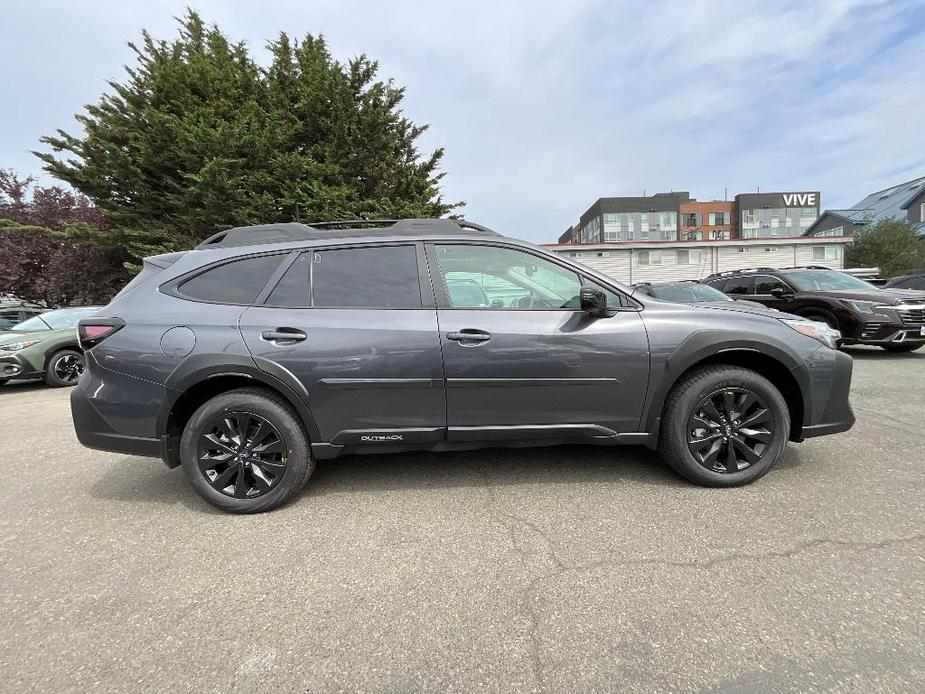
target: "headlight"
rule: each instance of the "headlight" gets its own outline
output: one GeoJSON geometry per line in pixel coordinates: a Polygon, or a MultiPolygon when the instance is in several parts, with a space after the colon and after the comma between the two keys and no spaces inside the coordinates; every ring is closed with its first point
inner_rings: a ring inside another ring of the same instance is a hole
{"type": "Polygon", "coordinates": [[[837,348],[838,341],[842,335],[836,330],[824,323],[806,320],[783,320],[781,321],[789,327],[798,332],[814,339],[826,346],[833,349],[837,348]]]}
{"type": "Polygon", "coordinates": [[[18,351],[39,343],[42,340],[32,340],[30,341],[22,341],[14,343],[4,344],[6,345],[0,345],[0,350],[11,352],[18,351]]]}
{"type": "Polygon", "coordinates": [[[842,302],[852,310],[858,313],[867,314],[875,313],[876,309],[882,305],[878,302],[866,301],[843,300],[842,302]]]}

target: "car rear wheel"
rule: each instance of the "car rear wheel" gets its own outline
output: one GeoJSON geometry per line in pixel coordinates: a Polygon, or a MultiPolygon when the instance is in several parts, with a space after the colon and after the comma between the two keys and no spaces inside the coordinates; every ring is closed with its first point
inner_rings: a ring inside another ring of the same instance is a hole
{"type": "Polygon", "coordinates": [[[688,375],[671,391],[664,409],[659,444],[659,450],[666,462],[688,480],[705,486],[724,487],[748,484],[767,473],[780,457],[789,438],[790,418],[786,402],[778,390],[760,374],[740,367],[718,365],[703,368],[688,375]]]}
{"type": "Polygon", "coordinates": [[[76,385],[84,368],[84,356],[80,351],[69,349],[64,349],[53,354],[47,363],[44,381],[48,386],[57,387],[67,387],[76,385]]]}
{"type": "Polygon", "coordinates": [[[920,343],[905,343],[881,345],[884,350],[896,353],[903,353],[915,351],[925,346],[925,343],[918,342],[920,343]]]}
{"type": "Polygon", "coordinates": [[[298,418],[286,402],[268,392],[257,389],[240,389],[216,396],[199,407],[186,424],[181,440],[180,449],[182,466],[194,489],[204,500],[225,511],[236,513],[256,513],[270,510],[285,503],[303,488],[314,468],[308,439],[298,418]]]}

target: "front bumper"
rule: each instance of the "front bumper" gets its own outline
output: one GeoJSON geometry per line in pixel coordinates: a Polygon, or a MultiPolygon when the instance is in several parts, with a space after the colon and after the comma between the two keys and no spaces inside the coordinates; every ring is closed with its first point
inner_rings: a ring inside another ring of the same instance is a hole
{"type": "Polygon", "coordinates": [[[917,320],[917,314],[913,315],[890,308],[862,317],[852,334],[845,336],[843,342],[847,344],[868,344],[872,345],[895,344],[914,342],[925,342],[925,336],[922,332],[924,322],[917,320]]]}
{"type": "Polygon", "coordinates": [[[0,353],[0,379],[29,378],[42,375],[42,371],[37,371],[28,360],[18,354],[4,354],[0,353]]]}
{"type": "Polygon", "coordinates": [[[848,431],[856,421],[849,400],[853,361],[850,355],[824,347],[813,355],[817,358],[809,360],[813,380],[810,406],[805,414],[800,439],[810,438],[848,431]]]}

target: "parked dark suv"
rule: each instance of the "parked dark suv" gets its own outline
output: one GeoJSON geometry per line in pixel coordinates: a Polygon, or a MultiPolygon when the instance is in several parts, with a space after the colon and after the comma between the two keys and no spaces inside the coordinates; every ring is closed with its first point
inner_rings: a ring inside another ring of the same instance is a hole
{"type": "Polygon", "coordinates": [[[910,289],[925,290],[925,268],[919,268],[910,271],[903,275],[891,279],[884,284],[884,288],[893,288],[910,289]]]}
{"type": "Polygon", "coordinates": [[[288,500],[306,483],[316,460],[344,454],[574,443],[641,444],[658,449],[673,468],[693,482],[714,486],[744,485],[767,473],[789,441],[844,431],[855,421],[848,402],[852,362],[816,324],[754,307],[689,307],[655,300],[556,254],[460,220],[408,220],[376,223],[286,224],[232,229],[209,238],[194,250],[147,258],[142,272],[96,317],[82,321],[79,330],[87,365],[71,401],[79,441],[90,447],[162,458],[170,468],[181,464],[197,492],[214,505],[234,513],[267,510],[288,500]]]}
{"type": "Polygon", "coordinates": [[[865,344],[876,345],[893,352],[910,352],[925,346],[925,292],[912,290],[879,288],[846,273],[818,266],[779,269],[763,268],[720,273],[703,280],[733,297],[743,297],[780,311],[827,323],[842,334],[842,344],[865,344]]]}

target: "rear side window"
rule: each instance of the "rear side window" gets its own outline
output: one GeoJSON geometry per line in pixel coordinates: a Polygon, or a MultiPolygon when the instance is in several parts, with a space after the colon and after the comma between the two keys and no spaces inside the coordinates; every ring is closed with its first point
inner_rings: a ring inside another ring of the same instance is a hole
{"type": "Polygon", "coordinates": [[[252,257],[226,263],[206,271],[182,283],[178,288],[179,294],[193,299],[215,303],[238,304],[251,304],[274,272],[284,256],[279,254],[252,257]]]}
{"type": "Polygon", "coordinates": [[[727,294],[738,295],[751,293],[751,288],[754,277],[739,277],[728,279],[722,290],[727,294]]]}
{"type": "Polygon", "coordinates": [[[422,308],[422,301],[415,248],[411,246],[380,247],[329,250],[313,252],[311,270],[313,307],[346,308],[422,308]]]}

